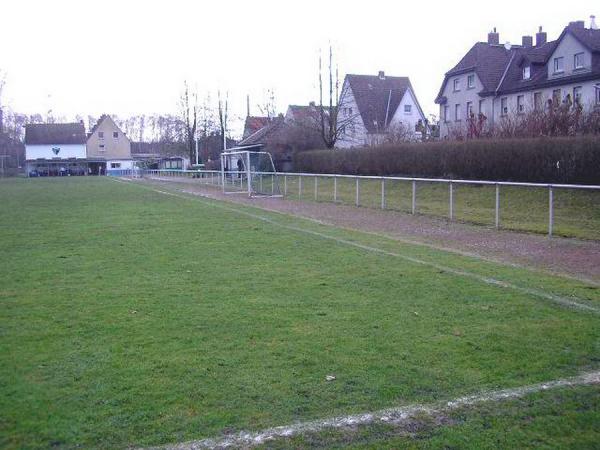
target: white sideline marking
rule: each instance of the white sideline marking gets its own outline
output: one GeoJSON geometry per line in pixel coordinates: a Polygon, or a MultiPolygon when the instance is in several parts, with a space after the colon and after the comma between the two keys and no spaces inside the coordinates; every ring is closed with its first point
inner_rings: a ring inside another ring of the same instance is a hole
{"type": "Polygon", "coordinates": [[[245,448],[263,444],[268,441],[279,438],[287,438],[306,433],[314,433],[327,429],[341,429],[361,425],[368,425],[374,423],[385,423],[399,426],[423,415],[433,417],[440,416],[461,408],[487,402],[498,402],[503,400],[520,398],[526,395],[556,388],[600,384],[600,371],[586,373],[574,377],[509,389],[493,391],[457,398],[450,401],[424,405],[418,404],[381,410],[374,412],[343,416],[298,423],[270,428],[257,432],[248,432],[242,431],[237,434],[168,445],[159,448],[178,450],[190,450],[224,448],[232,447],[239,448],[245,448]]]}
{"type": "MultiPolygon", "coordinates": [[[[484,261],[504,266],[525,269],[529,271],[562,278],[587,284],[596,287],[600,287],[600,282],[594,280],[586,277],[554,271],[550,269],[541,269],[499,259],[467,251],[426,242],[416,239],[410,239],[396,235],[392,236],[383,233],[357,229],[314,218],[306,215],[283,211],[263,206],[247,205],[233,201],[229,202],[259,209],[290,217],[300,218],[315,223],[353,232],[359,231],[360,233],[375,236],[380,238],[389,239],[409,245],[421,246],[484,261]]],[[[183,189],[176,189],[181,192],[218,201],[226,201],[201,192],[196,192],[183,189]]],[[[184,180],[155,177],[149,179],[165,183],[176,183],[185,184],[184,180]]],[[[209,185],[203,185],[209,187],[216,187],[209,185]]]]}
{"type": "MultiPolygon", "coordinates": [[[[559,304],[563,306],[573,308],[592,313],[600,314],[600,309],[595,307],[566,298],[535,289],[519,286],[507,282],[465,271],[448,267],[435,263],[426,261],[406,255],[331,236],[314,230],[309,230],[291,225],[283,224],[264,216],[259,215],[227,206],[212,198],[210,202],[203,201],[204,197],[200,196],[191,197],[190,195],[183,195],[138,184],[138,186],[154,192],[175,197],[182,199],[194,201],[200,201],[206,205],[243,215],[286,229],[315,236],[349,246],[376,253],[399,258],[419,265],[428,266],[444,272],[463,277],[474,279],[486,284],[510,289],[559,304]]],[[[114,180],[117,181],[126,182],[121,180],[114,180]]]]}

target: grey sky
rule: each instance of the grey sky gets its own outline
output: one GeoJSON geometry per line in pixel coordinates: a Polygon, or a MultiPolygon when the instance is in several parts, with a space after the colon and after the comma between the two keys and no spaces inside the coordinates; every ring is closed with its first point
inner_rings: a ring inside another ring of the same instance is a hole
{"type": "Polygon", "coordinates": [[[56,114],[67,116],[108,113],[122,116],[141,113],[176,112],[176,103],[184,78],[197,87],[200,95],[210,91],[216,103],[216,89],[229,91],[233,112],[240,116],[245,114],[246,93],[250,95],[254,114],[259,112],[254,105],[264,101],[266,89],[274,88],[279,109],[283,112],[289,103],[304,104],[317,99],[317,65],[319,49],[326,50],[329,40],[333,44],[342,73],[376,73],[381,69],[390,75],[409,76],[425,112],[438,114],[433,101],[444,75],[477,40],[485,40],[490,29],[497,26],[501,42],[519,43],[523,34],[533,35],[541,24],[553,40],[569,21],[580,19],[589,23],[589,15],[599,13],[597,3],[590,1],[481,1],[405,2],[381,0],[377,2],[317,1],[224,0],[209,2],[190,1],[68,0],[39,1],[3,0],[0,9],[2,44],[0,48],[0,68],[8,73],[5,100],[13,110],[44,113],[51,107],[56,114]]]}

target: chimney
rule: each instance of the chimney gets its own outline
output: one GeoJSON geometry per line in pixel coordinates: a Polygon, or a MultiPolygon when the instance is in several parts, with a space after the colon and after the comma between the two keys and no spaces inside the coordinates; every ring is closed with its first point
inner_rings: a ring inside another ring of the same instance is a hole
{"type": "Polygon", "coordinates": [[[531,48],[533,45],[533,37],[531,36],[522,36],[522,46],[525,48],[531,48]]]}
{"type": "Polygon", "coordinates": [[[378,74],[378,78],[381,80],[385,80],[385,75],[384,71],[379,71],[378,74]]]}
{"type": "Polygon", "coordinates": [[[547,33],[542,31],[542,26],[540,26],[539,29],[538,33],[536,35],[536,47],[544,45],[547,41],[547,33]]]}
{"type": "Polygon", "coordinates": [[[496,29],[496,27],[494,27],[493,31],[489,33],[488,34],[488,44],[493,45],[499,45],[499,34],[496,29]]]}
{"type": "Polygon", "coordinates": [[[584,29],[585,27],[585,25],[584,21],[573,21],[569,23],[569,27],[579,29],[584,29]]]}
{"type": "Polygon", "coordinates": [[[590,29],[594,30],[598,30],[598,26],[595,21],[595,15],[591,15],[590,18],[590,29]]]}

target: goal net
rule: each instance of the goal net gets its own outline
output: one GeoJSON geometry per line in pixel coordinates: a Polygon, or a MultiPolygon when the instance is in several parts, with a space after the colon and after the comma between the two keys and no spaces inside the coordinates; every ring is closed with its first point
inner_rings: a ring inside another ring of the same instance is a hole
{"type": "Polygon", "coordinates": [[[248,151],[232,150],[221,153],[221,180],[224,193],[229,194],[247,193],[250,196],[281,196],[279,180],[270,152],[248,151]]]}

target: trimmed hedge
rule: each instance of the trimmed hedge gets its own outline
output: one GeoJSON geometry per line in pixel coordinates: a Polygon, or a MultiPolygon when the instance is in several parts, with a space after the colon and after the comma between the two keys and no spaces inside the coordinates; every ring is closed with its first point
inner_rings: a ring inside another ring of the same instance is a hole
{"type": "Polygon", "coordinates": [[[306,151],[295,155],[294,168],[299,172],[350,174],[383,176],[392,175],[437,178],[472,179],[553,183],[600,184],[600,138],[592,136],[572,138],[553,138],[425,142],[368,148],[306,151]]]}

